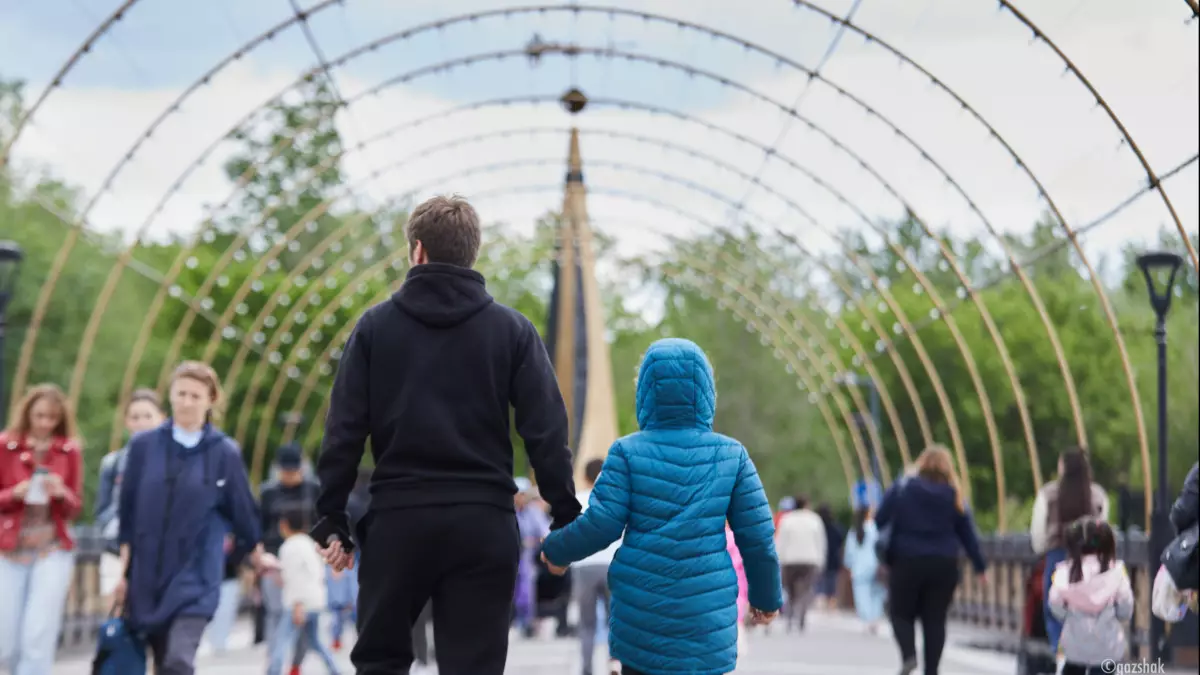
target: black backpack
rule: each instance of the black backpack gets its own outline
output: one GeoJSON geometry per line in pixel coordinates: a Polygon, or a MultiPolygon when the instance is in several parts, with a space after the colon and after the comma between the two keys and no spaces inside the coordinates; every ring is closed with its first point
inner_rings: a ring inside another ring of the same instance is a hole
{"type": "Polygon", "coordinates": [[[1159,560],[1165,568],[1179,590],[1198,590],[1200,586],[1200,559],[1197,555],[1198,536],[1200,538],[1200,524],[1194,524],[1178,535],[1167,547],[1159,560]]]}

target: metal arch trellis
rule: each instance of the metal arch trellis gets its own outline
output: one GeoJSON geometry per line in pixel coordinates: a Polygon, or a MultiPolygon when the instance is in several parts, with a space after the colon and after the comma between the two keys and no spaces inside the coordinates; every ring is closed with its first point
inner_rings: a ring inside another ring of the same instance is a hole
{"type": "MultiPolygon", "coordinates": [[[[472,21],[488,16],[508,16],[521,13],[535,11],[541,12],[552,11],[563,11],[568,9],[563,7],[525,7],[521,8],[506,8],[469,14],[428,23],[411,29],[390,35],[353,50],[332,63],[326,61],[321,53],[317,52],[321,64],[319,69],[312,69],[302,80],[309,78],[319,71],[327,74],[332,66],[343,64],[356,56],[378,48],[380,46],[389,42],[404,39],[425,31],[444,28],[455,23],[466,21],[472,21]]],[[[793,67],[804,70],[802,66],[791,61],[754,43],[720,31],[689,22],[644,12],[615,8],[593,7],[581,7],[576,5],[569,8],[571,12],[603,12],[613,15],[631,15],[647,21],[661,21],[673,24],[683,28],[703,32],[717,38],[734,42],[744,47],[770,56],[793,67]]],[[[810,73],[814,79],[820,79],[831,86],[842,95],[850,96],[853,101],[859,102],[846,92],[815,73],[810,73]]],[[[303,24],[311,10],[302,16],[299,12],[295,18],[303,24]]],[[[1083,437],[1082,425],[1077,417],[1077,425],[1082,443],[1083,437]]],[[[1019,400],[1023,400],[1023,393],[1018,386],[1016,390],[1016,395],[1019,400]]],[[[1069,396],[1073,387],[1073,381],[1067,377],[1069,396]]],[[[1027,430],[1031,428],[1027,419],[1023,418],[1026,423],[1027,430]]],[[[272,34],[281,27],[277,27],[266,34],[272,34]]],[[[946,176],[951,183],[957,185],[950,176],[946,176]]],[[[1002,358],[1008,368],[1009,364],[1007,358],[1002,358]]],[[[270,100],[275,101],[282,97],[282,94],[270,100]]],[[[1010,379],[1015,379],[1010,369],[1010,379]]],[[[256,41],[252,41],[249,48],[252,48],[256,41]]],[[[955,265],[956,274],[961,274],[955,265]]],[[[1002,350],[1002,357],[1008,356],[1002,350]]],[[[870,108],[866,107],[867,111],[873,113],[870,108]]],[[[1052,342],[1057,342],[1052,335],[1052,342]]],[[[968,203],[974,206],[972,202],[968,199],[968,203]]],[[[1023,404],[1020,410],[1025,411],[1023,404]]],[[[922,156],[928,158],[923,151],[922,156]]],[[[1035,297],[1035,305],[1039,304],[1035,297]]],[[[846,18],[840,20],[846,23],[846,18]]],[[[989,128],[995,136],[995,131],[989,128]]],[[[1043,321],[1049,327],[1050,323],[1043,321]]],[[[21,369],[17,368],[19,376],[21,369]]],[[[1026,441],[1032,441],[1030,436],[1026,441]]],[[[287,23],[280,25],[286,27],[287,23]]]]}
{"type": "MultiPolygon", "coordinates": [[[[387,42],[406,38],[426,30],[440,29],[457,22],[473,20],[490,15],[509,15],[531,11],[555,11],[555,8],[507,8],[457,17],[431,23],[382,38],[350,52],[333,63],[326,62],[320,53],[321,67],[310,72],[306,78],[319,71],[328,73],[331,66],[344,63],[357,55],[370,51],[387,42]]],[[[634,16],[650,21],[665,21],[686,28],[707,33],[715,37],[735,42],[748,49],[752,49],[771,56],[798,69],[804,70],[802,66],[790,61],[781,55],[769,51],[749,41],[693,23],[668,18],[648,13],[612,8],[579,7],[575,6],[569,9],[574,12],[585,11],[604,11],[612,15],[621,14],[634,16]]],[[[1002,343],[995,339],[1001,351],[1002,358],[1009,370],[1010,379],[1014,382],[1017,399],[1023,403],[1023,393],[1016,381],[1002,343]]],[[[863,105],[846,92],[816,73],[810,73],[814,79],[821,79],[831,86],[842,95],[847,96],[863,105]]],[[[1027,441],[1032,445],[1031,427],[1025,414],[1025,405],[1020,405],[1027,432],[1027,441]]],[[[304,22],[307,17],[299,13],[294,18],[304,22]]],[[[990,320],[985,308],[981,307],[982,313],[990,320]]],[[[961,275],[955,263],[951,260],[957,274],[961,275]]],[[[279,100],[283,93],[271,100],[279,100]]],[[[864,107],[869,112],[874,112],[868,107],[864,107]]],[[[929,158],[922,150],[922,156],[929,158]]],[[[1071,388],[1070,379],[1067,387],[1071,388]]],[[[954,179],[947,177],[953,183],[954,179]]],[[[722,82],[726,84],[731,84],[727,81],[722,82]]]]}
{"type": "MultiPolygon", "coordinates": [[[[952,319],[946,317],[945,321],[960,349],[963,353],[977,391],[980,396],[981,404],[986,410],[985,420],[988,424],[989,437],[991,442],[994,454],[999,454],[999,443],[990,409],[990,403],[985,390],[982,388],[977,369],[966,345],[957,330],[952,319]]],[[[770,98],[745,86],[730,81],[724,78],[691,68],[685,65],[651,57],[609,50],[601,52],[592,50],[599,54],[619,56],[631,60],[645,61],[663,66],[681,69],[687,72],[706,77],[750,94],[761,100],[781,107],[779,103],[774,103],[770,98]]],[[[406,81],[421,74],[427,74],[435,72],[441,72],[457,64],[473,63],[489,59],[503,59],[521,52],[497,52],[492,54],[475,55],[426,67],[392,79],[355,98],[361,98],[399,81],[406,81]]],[[[937,306],[942,307],[942,302],[937,298],[936,290],[928,284],[919,271],[913,267],[901,249],[889,242],[893,249],[905,259],[923,287],[927,290],[937,306]]],[[[176,338],[172,343],[171,353],[175,354],[182,343],[182,336],[190,325],[190,321],[193,315],[188,312],[176,333],[176,338]]],[[[939,242],[943,255],[952,265],[962,280],[967,281],[962,275],[952,254],[939,242]]],[[[994,325],[991,334],[993,341],[1000,351],[1002,358],[1008,355],[1003,344],[995,330],[994,325]]],[[[821,132],[833,142],[844,150],[849,151],[830,135],[804,118],[800,118],[811,128],[821,132]]],[[[965,463],[965,456],[960,439],[957,434],[952,434],[954,438],[954,444],[962,462],[965,463]]],[[[972,297],[973,302],[980,308],[981,314],[986,314],[987,310],[978,297],[972,297]]],[[[941,391],[940,395],[949,416],[953,414],[948,405],[948,397],[941,391]]],[[[199,294],[203,295],[208,289],[214,276],[211,274],[199,294]]],[[[228,258],[228,252],[218,264],[218,270],[214,270],[214,275],[228,258]]],[[[899,134],[904,134],[888,122],[889,127],[899,134]]],[[[869,169],[861,157],[856,157],[860,164],[869,169]]],[[[922,149],[921,156],[933,162],[922,149]]],[[[184,254],[181,252],[175,268],[179,268],[178,263],[184,254]]],[[[798,117],[794,111],[786,111],[792,115],[798,117]]],[[[169,361],[164,363],[164,368],[169,366],[169,361]]],[[[1028,416],[1024,420],[1028,426],[1028,416]]],[[[1019,384],[1014,381],[1015,386],[1019,388],[1019,384]]],[[[876,172],[876,177],[883,181],[876,172]]],[[[927,226],[922,226],[930,233],[927,226]]],[[[1009,374],[1014,374],[1010,367],[1009,374]]],[[[970,285],[966,286],[970,293],[970,285]]],[[[581,50],[582,54],[588,50],[581,50]]],[[[909,139],[910,143],[916,144],[909,139]]]]}
{"type": "MultiPolygon", "coordinates": [[[[1046,40],[1045,36],[1040,34],[1040,31],[1011,6],[1011,4],[1002,0],[1002,6],[1013,11],[1015,17],[1016,16],[1034,30],[1035,38],[1040,38],[1047,41],[1055,52],[1067,63],[1068,67],[1088,88],[1093,94],[1096,94],[1095,90],[1086,80],[1082,75],[1066,58],[1059,49],[1047,40],[1046,40]]],[[[1153,172],[1149,170],[1149,167],[1142,156],[1141,157],[1139,152],[1139,158],[1147,170],[1150,177],[1150,182],[1153,187],[1158,190],[1165,201],[1167,200],[1167,197],[1161,186],[1160,181],[1153,177],[1153,172]]],[[[1135,400],[1135,413],[1139,417],[1138,427],[1139,425],[1139,430],[1142,434],[1143,454],[1143,461],[1144,465],[1148,461],[1145,449],[1144,426],[1141,421],[1141,414],[1140,405],[1137,405],[1135,400]]],[[[1132,139],[1128,137],[1128,134],[1110,109],[1097,94],[1098,103],[1104,106],[1106,110],[1122,132],[1126,136],[1126,140],[1130,142],[1132,148],[1132,139]]],[[[1132,388],[1132,376],[1126,359],[1125,368],[1127,382],[1131,385],[1131,389],[1136,399],[1136,389],[1132,388]]],[[[1106,298],[1101,297],[1102,303],[1105,307],[1106,312],[1110,319],[1110,325],[1112,325],[1115,332],[1115,325],[1112,319],[1110,310],[1106,298]]],[[[1125,359],[1124,346],[1118,331],[1116,334],[1116,338],[1118,342],[1118,346],[1121,350],[1123,359],[1125,359]]],[[[104,27],[90,38],[89,41],[93,40],[103,33],[111,23],[112,19],[110,17],[110,23],[104,27]]],[[[69,63],[56,79],[54,84],[51,86],[56,86],[61,80],[62,75],[69,69],[70,65],[69,63]]],[[[1194,265],[1195,263],[1195,253],[1191,248],[1190,244],[1185,235],[1185,245],[1187,245],[1192,255],[1194,265]]],[[[444,22],[438,22],[443,26],[448,25],[449,21],[442,21],[444,22]]],[[[133,4],[132,2],[128,2],[124,5],[123,9],[133,4]]],[[[1094,285],[1096,283],[1096,279],[1094,273],[1092,276],[1094,285]]],[[[850,27],[855,28],[846,20],[845,24],[850,27]]],[[[120,18],[119,16],[121,9],[116,14],[116,20],[120,18]]],[[[42,99],[39,99],[39,102],[44,99],[46,94],[43,94],[42,99]]],[[[313,8],[309,8],[309,13],[312,13],[313,8]]],[[[1024,165],[1018,162],[1024,170],[1024,165]]],[[[1176,219],[1177,226],[1179,226],[1177,216],[1176,219]]],[[[73,58],[74,59],[80,54],[76,54],[73,58]]],[[[819,9],[814,7],[810,7],[810,9],[819,9]]],[[[1000,136],[997,134],[992,134],[998,137],[1000,136]]],[[[836,19],[840,17],[831,17],[832,18],[836,19]]],[[[807,3],[801,3],[803,5],[807,5],[807,3]]],[[[1098,289],[1102,293],[1102,289],[1098,289]]],[[[1020,275],[1019,270],[1017,275],[1020,275]]],[[[1173,210],[1172,211],[1172,215],[1174,215],[1173,210]]],[[[1047,197],[1049,195],[1043,195],[1047,197]]],[[[1060,365],[1062,362],[1060,359],[1060,365]]],[[[13,140],[15,141],[15,136],[13,140]]],[[[1065,227],[1065,222],[1063,224],[1065,227]]]]}

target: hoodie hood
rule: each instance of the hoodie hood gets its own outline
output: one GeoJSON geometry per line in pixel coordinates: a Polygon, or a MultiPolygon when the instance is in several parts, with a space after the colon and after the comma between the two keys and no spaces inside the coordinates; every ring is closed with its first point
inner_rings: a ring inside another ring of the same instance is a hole
{"type": "Polygon", "coordinates": [[[392,297],[392,301],[404,312],[421,323],[432,328],[449,328],[461,324],[494,302],[486,289],[484,277],[474,270],[443,263],[429,263],[412,267],[408,272],[404,283],[392,297]]]}
{"type": "Polygon", "coordinates": [[[1110,606],[1125,587],[1127,576],[1126,568],[1122,562],[1114,561],[1106,571],[1102,571],[1099,559],[1093,555],[1087,555],[1082,562],[1083,579],[1075,583],[1069,583],[1071,564],[1070,560],[1057,564],[1052,583],[1059,588],[1062,598],[1069,608],[1086,613],[1098,613],[1110,606]]]}
{"type": "Polygon", "coordinates": [[[670,338],[656,341],[648,349],[640,366],[636,389],[636,407],[639,429],[681,428],[712,429],[716,406],[716,391],[712,368],[703,350],[696,344],[686,339],[670,338]]]}

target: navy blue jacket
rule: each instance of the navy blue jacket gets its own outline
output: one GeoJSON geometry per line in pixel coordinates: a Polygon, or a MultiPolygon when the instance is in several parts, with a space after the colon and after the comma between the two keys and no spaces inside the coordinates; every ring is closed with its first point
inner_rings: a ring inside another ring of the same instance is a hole
{"type": "Polygon", "coordinates": [[[965,550],[976,571],[982,573],[987,567],[979,546],[974,524],[969,513],[962,512],[957,508],[954,489],[947,484],[931,482],[917,475],[893,484],[884,497],[875,517],[876,526],[881,529],[892,526],[889,554],[892,558],[933,557],[959,558],[960,547],[965,550]]]}
{"type": "Polygon", "coordinates": [[[225,576],[224,538],[231,531],[236,539],[233,556],[250,551],[260,540],[259,515],[238,446],[220,431],[206,425],[200,442],[194,448],[185,448],[173,439],[171,420],[160,427],[137,435],[130,442],[119,506],[119,542],[131,546],[126,603],[127,619],[134,628],[152,633],[165,628],[178,616],[212,617],[219,602],[219,586],[225,576]]]}

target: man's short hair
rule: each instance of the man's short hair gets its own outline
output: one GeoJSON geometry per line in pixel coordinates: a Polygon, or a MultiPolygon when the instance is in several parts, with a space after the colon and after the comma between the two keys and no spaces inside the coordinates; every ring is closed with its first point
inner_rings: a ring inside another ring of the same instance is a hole
{"type": "Polygon", "coordinates": [[[794,497],[796,505],[796,510],[803,510],[807,508],[809,503],[808,497],[803,495],[798,495],[794,497]]]}
{"type": "Polygon", "coordinates": [[[457,196],[436,196],[417,206],[411,214],[406,227],[410,256],[419,240],[430,262],[450,264],[466,268],[472,268],[477,259],[481,241],[481,226],[477,211],[464,199],[457,196]]]}
{"type": "Polygon", "coordinates": [[[590,484],[595,484],[601,472],[604,461],[600,459],[592,459],[585,466],[585,476],[590,484]]]}

